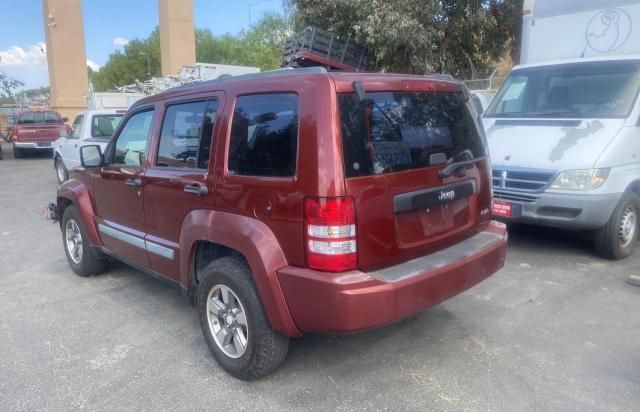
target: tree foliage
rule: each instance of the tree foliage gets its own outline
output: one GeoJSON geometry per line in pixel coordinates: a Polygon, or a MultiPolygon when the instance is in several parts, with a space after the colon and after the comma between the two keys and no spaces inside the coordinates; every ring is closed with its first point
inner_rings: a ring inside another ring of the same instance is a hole
{"type": "Polygon", "coordinates": [[[369,47],[374,68],[397,72],[422,74],[435,72],[448,73],[460,78],[475,78],[479,73],[487,74],[516,38],[517,25],[513,21],[521,18],[522,0],[326,0],[321,2],[313,0],[289,0],[289,7],[295,17],[295,25],[298,30],[309,25],[318,27],[348,36],[369,47]]]}
{"type": "MultiPolygon", "coordinates": [[[[267,14],[251,28],[236,35],[227,34],[220,36],[215,36],[208,30],[196,29],[195,35],[196,43],[196,61],[204,63],[243,65],[258,67],[262,70],[269,70],[279,67],[284,40],[290,32],[289,20],[283,16],[275,14],[267,14]]],[[[141,40],[137,39],[130,42],[122,50],[111,54],[107,62],[97,73],[89,69],[89,76],[95,91],[101,91],[110,90],[116,87],[134,83],[137,80],[145,80],[149,78],[147,74],[147,64],[149,64],[151,76],[161,76],[159,31],[157,27],[148,38],[141,40]]]]}
{"type": "Polygon", "coordinates": [[[13,98],[14,91],[18,88],[24,86],[24,82],[10,77],[4,73],[0,72],[0,98],[6,98],[10,99],[13,98]]]}

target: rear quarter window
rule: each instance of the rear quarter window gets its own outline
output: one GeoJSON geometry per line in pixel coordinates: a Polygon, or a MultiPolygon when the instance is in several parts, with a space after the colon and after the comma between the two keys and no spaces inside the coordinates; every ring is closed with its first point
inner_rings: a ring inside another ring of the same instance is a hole
{"type": "Polygon", "coordinates": [[[359,103],[353,93],[342,94],[338,96],[346,177],[366,176],[434,166],[448,162],[486,156],[486,150],[474,121],[460,93],[428,92],[369,92],[365,101],[359,103]]]}
{"type": "Polygon", "coordinates": [[[295,176],[297,157],[299,100],[297,95],[292,93],[276,94],[253,95],[238,97],[233,116],[229,145],[228,169],[230,174],[245,175],[286,177],[295,176]]]}

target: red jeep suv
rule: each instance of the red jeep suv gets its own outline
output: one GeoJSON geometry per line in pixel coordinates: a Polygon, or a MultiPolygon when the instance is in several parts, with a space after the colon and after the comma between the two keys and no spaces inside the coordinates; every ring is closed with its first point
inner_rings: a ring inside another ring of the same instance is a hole
{"type": "Polygon", "coordinates": [[[330,72],[318,67],[241,76],[181,87],[138,101],[127,113],[103,154],[98,145],[81,148],[81,165],[59,189],[57,199],[65,253],[72,269],[83,277],[103,271],[110,256],[179,286],[198,310],[204,337],[214,357],[227,372],[241,379],[254,379],[273,372],[285,359],[290,339],[306,332],[349,333],[386,325],[417,313],[463,291],[495,273],[504,265],[507,235],[504,225],[491,220],[491,171],[484,134],[467,87],[455,81],[419,76],[330,72]]]}

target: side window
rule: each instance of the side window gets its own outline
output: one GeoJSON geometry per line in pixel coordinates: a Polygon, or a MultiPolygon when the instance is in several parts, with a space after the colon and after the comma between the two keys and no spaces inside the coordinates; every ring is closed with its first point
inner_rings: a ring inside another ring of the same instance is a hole
{"type": "Polygon", "coordinates": [[[150,110],[142,112],[136,113],[128,119],[117,138],[115,146],[111,158],[110,164],[132,166],[139,166],[143,163],[148,141],[149,134],[153,120],[153,110],[150,110]]]}
{"type": "Polygon", "coordinates": [[[77,139],[81,138],[83,129],[84,117],[83,115],[78,115],[75,119],[72,125],[71,130],[71,134],[68,139],[77,139]]]}
{"type": "Polygon", "coordinates": [[[276,176],[283,177],[295,175],[296,165],[298,137],[298,116],[299,100],[297,95],[292,93],[286,94],[271,94],[244,96],[238,97],[234,111],[229,146],[228,170],[231,174],[261,176],[276,176]]]}
{"type": "Polygon", "coordinates": [[[157,165],[165,167],[194,168],[206,169],[208,166],[210,153],[212,133],[214,128],[217,105],[215,101],[202,101],[171,105],[166,110],[161,131],[157,160],[157,165]]]}

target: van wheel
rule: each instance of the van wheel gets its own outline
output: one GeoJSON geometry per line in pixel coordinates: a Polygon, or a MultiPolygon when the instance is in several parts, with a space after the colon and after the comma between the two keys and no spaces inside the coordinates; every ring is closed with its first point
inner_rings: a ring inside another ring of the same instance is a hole
{"type": "Polygon", "coordinates": [[[62,237],[65,253],[69,264],[75,273],[83,277],[100,274],[105,270],[108,264],[108,259],[99,257],[90,245],[81,219],[75,207],[70,206],[65,209],[62,224],[62,237]]]}
{"type": "Polygon", "coordinates": [[[289,338],[274,332],[271,328],[254,285],[252,275],[244,260],[235,256],[227,256],[211,262],[204,270],[198,289],[198,309],[202,331],[206,342],[215,359],[228,373],[241,380],[253,380],[267,375],[276,370],[285,360],[289,344],[289,338]]]}
{"type": "Polygon", "coordinates": [[[17,159],[21,158],[23,153],[22,150],[14,145],[13,146],[13,150],[14,158],[17,159]]]}
{"type": "Polygon", "coordinates": [[[60,157],[56,157],[55,164],[56,175],[59,182],[61,184],[68,180],[69,177],[68,172],[63,162],[60,157]]]}
{"type": "Polygon", "coordinates": [[[632,252],[638,236],[638,230],[640,206],[640,198],[634,193],[629,193],[624,196],[616,207],[611,217],[605,226],[595,232],[595,243],[596,251],[603,257],[614,260],[623,259],[629,256],[632,252]]]}

